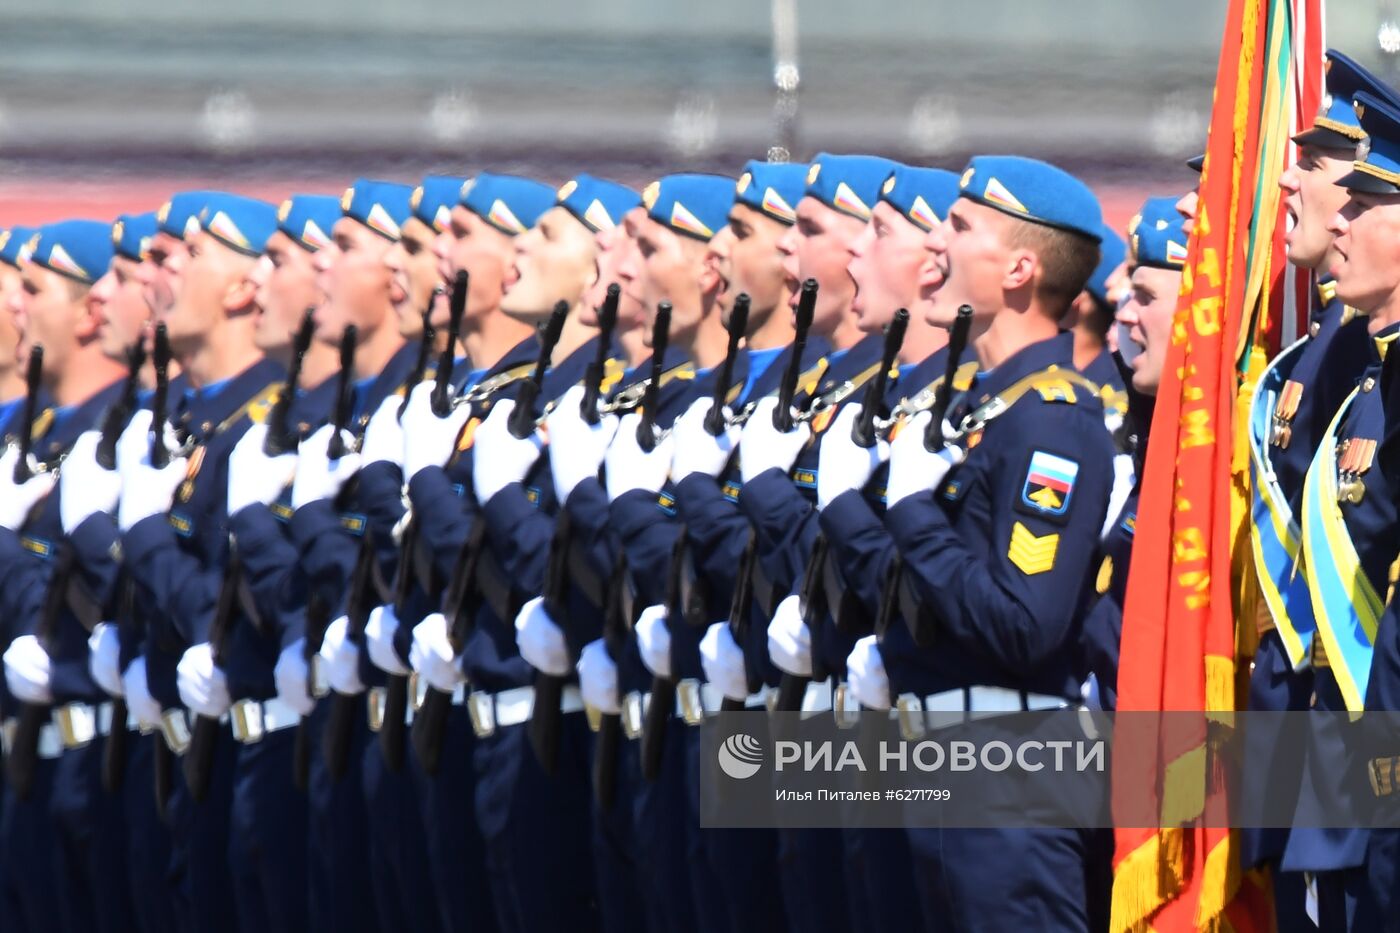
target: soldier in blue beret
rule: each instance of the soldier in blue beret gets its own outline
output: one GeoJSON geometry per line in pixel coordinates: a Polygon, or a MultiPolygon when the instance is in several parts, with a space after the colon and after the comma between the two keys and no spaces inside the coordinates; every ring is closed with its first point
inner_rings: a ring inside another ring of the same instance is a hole
{"type": "Polygon", "coordinates": [[[435,247],[438,238],[446,234],[451,225],[451,210],[458,202],[460,190],[466,179],[458,176],[430,176],[413,190],[410,199],[411,214],[402,225],[399,237],[384,258],[392,276],[392,299],[399,317],[400,334],[407,340],[419,340],[426,320],[438,333],[435,346],[439,348],[445,342],[448,311],[447,284],[443,280],[435,247]]]}
{"type": "Polygon", "coordinates": [[[110,269],[94,286],[92,296],[97,303],[100,321],[99,336],[105,353],[114,360],[125,362],[133,347],[141,341],[148,349],[151,311],[145,299],[141,268],[157,230],[156,213],[120,215],[112,227],[114,254],[110,269]]]}
{"type": "Polygon", "coordinates": [[[76,930],[95,928],[99,912],[117,929],[129,929],[133,919],[127,880],[107,867],[124,859],[125,840],[121,798],[101,792],[101,752],[112,727],[110,703],[89,672],[87,636],[110,597],[116,579],[115,530],[108,515],[117,494],[114,482],[99,491],[76,483],[82,473],[63,470],[63,482],[56,485],[58,459],[72,454],[76,468],[92,457],[98,420],[119,394],[123,368],[102,353],[90,290],[109,268],[113,253],[110,224],[84,219],[45,225],[32,238],[27,259],[21,261],[22,290],[10,301],[20,333],[21,360],[37,345],[45,349],[41,379],[55,407],[34,426],[33,455],[51,468],[20,484],[13,473],[19,449],[12,447],[4,457],[4,515],[0,517],[0,567],[4,567],[5,717],[21,716],[19,703],[50,713],[32,748],[8,747],[13,809],[7,814],[6,833],[27,833],[25,859],[7,859],[22,914],[34,925],[76,930]],[[62,601],[56,613],[44,612],[48,588],[64,592],[79,586],[84,598],[62,601]],[[81,618],[75,605],[93,606],[81,618]],[[67,887],[55,890],[49,885],[60,878],[67,887]],[[28,761],[24,777],[15,766],[28,761]]]}
{"type": "MultiPolygon", "coordinates": [[[[907,585],[927,610],[888,629],[865,673],[882,680],[907,733],[920,731],[926,709],[991,712],[1063,707],[1079,700],[1078,612],[1093,584],[1091,563],[1108,508],[1114,453],[1096,386],[1073,369],[1073,334],[1059,332],[1061,322],[1100,260],[1101,212],[1094,194],[1073,176],[1043,162],[1008,155],[974,157],[960,179],[961,195],[929,240],[943,280],[927,313],[931,321],[949,327],[962,304],[974,307],[970,341],[982,373],[949,412],[951,446],[934,453],[925,448],[928,412],[909,420],[892,440],[885,523],[903,559],[907,585]],[[919,647],[932,636],[936,649],[919,647]]],[[[909,829],[908,833],[925,918],[945,918],[959,928],[979,929],[1050,922],[1058,929],[1090,929],[1102,921],[1085,873],[1096,837],[1072,830],[969,830],[909,829]],[[1016,851],[1014,861],[994,854],[1016,851]]]]}
{"type": "MultiPolygon", "coordinates": [[[[1393,378],[1384,372],[1400,332],[1395,239],[1400,200],[1400,107],[1390,93],[1375,95],[1365,90],[1356,92],[1352,102],[1363,135],[1357,146],[1352,170],[1336,182],[1348,194],[1347,202],[1327,226],[1335,236],[1328,261],[1338,300],[1366,317],[1370,354],[1359,379],[1324,432],[1304,482],[1301,503],[1301,547],[1316,625],[1312,643],[1314,707],[1336,712],[1400,710],[1400,642],[1393,608],[1382,608],[1392,584],[1393,539],[1399,498],[1391,453],[1395,424],[1393,378]]],[[[1390,923],[1396,908],[1395,871],[1400,862],[1400,831],[1379,828],[1326,835],[1298,828],[1291,830],[1281,865],[1287,870],[1309,867],[1300,855],[1331,857],[1318,879],[1318,921],[1331,929],[1378,929],[1390,923]],[[1305,854],[1298,851],[1304,839],[1314,844],[1305,854]]],[[[1345,744],[1314,740],[1309,750],[1299,809],[1305,816],[1313,796],[1325,803],[1358,793],[1389,797],[1388,757],[1365,761],[1345,744]]]]}
{"type": "MultiPolygon", "coordinates": [[[[276,227],[276,207],[261,201],[232,195],[200,193],[198,197],[178,196],[157,215],[161,226],[150,248],[153,269],[144,272],[157,321],[167,324],[171,345],[192,386],[166,413],[185,442],[164,466],[151,460],[151,413],[137,413],[126,433],[125,455],[117,457],[122,494],[117,514],[126,569],[139,592],[139,611],[147,624],[143,655],[127,667],[128,681],[143,674],[141,688],[155,703],[168,749],[179,756],[187,750],[193,716],[218,719],[245,690],[270,689],[270,668],[265,689],[249,668],[243,640],[216,647],[209,642],[216,601],[228,561],[227,470],[229,452],[249,426],[265,417],[280,383],[281,368],[261,355],[253,341],[255,286],[248,279],[268,237],[276,227]]],[[[170,800],[173,858],[186,867],[178,879],[177,915],[182,928],[232,928],[237,917],[231,866],[238,872],[237,886],[256,884],[248,877],[258,866],[255,861],[229,863],[230,815],[240,745],[226,726],[213,740],[214,762],[207,788],[176,781],[170,800]]],[[[250,551],[249,561],[286,562],[287,555],[268,549],[250,551]]],[[[236,633],[250,631],[253,622],[243,617],[228,624],[236,633]]],[[[138,706],[128,684],[128,701],[138,706]]],[[[260,895],[248,908],[264,904],[260,895]]]]}
{"type": "Polygon", "coordinates": [[[17,295],[23,285],[19,270],[21,249],[25,248],[34,231],[26,227],[15,227],[0,231],[0,437],[8,436],[14,429],[13,421],[22,408],[25,389],[24,376],[17,353],[20,335],[10,310],[12,296],[17,295]]]}

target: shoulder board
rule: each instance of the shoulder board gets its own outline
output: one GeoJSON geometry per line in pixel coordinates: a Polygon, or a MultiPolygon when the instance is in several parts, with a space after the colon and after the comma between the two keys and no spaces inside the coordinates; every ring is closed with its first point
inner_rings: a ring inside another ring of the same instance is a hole
{"type": "Polygon", "coordinates": [[[266,387],[220,424],[218,430],[221,432],[230,428],[245,415],[255,424],[261,424],[265,422],[285,386],[281,380],[266,387]]]}
{"type": "Polygon", "coordinates": [[[800,375],[797,381],[797,391],[810,395],[816,388],[829,367],[829,361],[826,357],[822,357],[811,367],[800,375]]]}
{"type": "Polygon", "coordinates": [[[604,374],[599,387],[599,395],[604,396],[616,386],[626,374],[627,362],[624,358],[608,358],[604,364],[604,374]]]}
{"type": "Polygon", "coordinates": [[[55,409],[51,407],[45,409],[36,416],[31,426],[31,438],[41,438],[52,426],[55,419],[55,409]]]}

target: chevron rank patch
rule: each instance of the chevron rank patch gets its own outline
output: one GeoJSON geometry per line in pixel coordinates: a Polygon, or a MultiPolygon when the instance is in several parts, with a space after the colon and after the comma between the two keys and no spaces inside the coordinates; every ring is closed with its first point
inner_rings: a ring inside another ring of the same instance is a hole
{"type": "Polygon", "coordinates": [[[1075,461],[1041,450],[1035,450],[1030,458],[1018,506],[1021,511],[1049,519],[1062,521],[1067,516],[1080,466],[1075,461]]]}
{"type": "Polygon", "coordinates": [[[1060,537],[1059,533],[1051,533],[1040,536],[1035,535],[1022,522],[1016,522],[1013,526],[1008,553],[1008,557],[1015,566],[1028,576],[1035,575],[1049,571],[1053,568],[1057,554],[1060,537]]]}

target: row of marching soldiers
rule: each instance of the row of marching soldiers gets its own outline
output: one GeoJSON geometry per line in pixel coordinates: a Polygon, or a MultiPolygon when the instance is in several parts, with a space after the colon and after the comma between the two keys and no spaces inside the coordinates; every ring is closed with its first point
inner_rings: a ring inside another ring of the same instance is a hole
{"type": "MultiPolygon", "coordinates": [[[[360,179],[340,198],[296,194],[279,206],[217,191],[183,191],[154,213],[0,233],[0,393],[9,445],[0,461],[0,617],[3,623],[5,784],[0,840],[0,930],[654,931],[1104,928],[1109,920],[1111,841],[1102,830],[701,830],[697,799],[699,723],[719,709],[888,710],[909,730],[931,713],[1114,707],[1121,607],[1152,397],[1166,356],[1195,197],[1149,199],[1124,239],[1105,225],[1094,193],[1065,171],[1026,157],[978,156],[960,174],[862,155],[821,155],[808,165],[749,162],[740,176],[669,174],[640,192],[583,174],[558,189],[514,175],[434,176],[415,186],[360,179]]],[[[1328,104],[1288,174],[1292,261],[1335,273],[1273,411],[1264,454],[1286,495],[1298,494],[1328,431],[1348,439],[1381,429],[1374,351],[1394,328],[1367,302],[1400,267],[1360,238],[1363,217],[1400,201],[1400,119],[1360,69],[1334,55],[1328,104]],[[1363,126],[1374,141],[1352,170],[1363,126]]],[[[1301,668],[1281,623],[1262,647],[1255,683],[1263,703],[1350,702],[1316,638],[1301,668]]],[[[1257,839],[1256,862],[1281,864],[1303,918],[1306,869],[1325,913],[1356,904],[1368,862],[1289,864],[1308,841],[1257,839]]],[[[1351,540],[1380,551],[1394,514],[1379,471],[1351,456],[1340,502],[1351,540]]],[[[1391,559],[1359,559],[1380,592],[1391,559]]]]}

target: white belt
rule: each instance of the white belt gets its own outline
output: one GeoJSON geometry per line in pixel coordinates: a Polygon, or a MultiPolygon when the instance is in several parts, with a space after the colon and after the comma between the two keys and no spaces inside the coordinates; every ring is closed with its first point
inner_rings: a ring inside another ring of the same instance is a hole
{"type": "Polygon", "coordinates": [[[1063,697],[1033,693],[1006,688],[986,686],[972,686],[932,694],[923,699],[925,712],[1007,713],[1059,709],[1071,704],[1063,697]]]}
{"type": "MultiPolygon", "coordinates": [[[[40,730],[37,750],[38,758],[51,761],[60,757],[64,749],[57,727],[51,722],[43,724],[40,730]]],[[[12,752],[18,726],[18,718],[12,717],[0,722],[0,747],[7,756],[12,752]]]]}
{"type": "MultiPolygon", "coordinates": [[[[473,728],[478,737],[488,737],[498,728],[522,724],[529,720],[533,713],[535,694],[534,687],[526,686],[491,694],[483,692],[473,692],[468,696],[467,705],[473,728]]],[[[560,710],[565,714],[583,711],[584,706],[581,694],[577,686],[565,685],[561,694],[560,710]]]]}
{"type": "MultiPolygon", "coordinates": [[[[421,708],[430,689],[437,690],[424,678],[420,676],[415,672],[409,677],[409,687],[410,707],[415,710],[421,708]]],[[[465,682],[456,685],[451,694],[451,701],[453,706],[461,706],[466,702],[467,688],[465,682]]]]}
{"type": "Polygon", "coordinates": [[[277,696],[265,701],[247,699],[236,701],[231,708],[229,714],[233,737],[241,744],[252,744],[258,742],[266,735],[287,729],[299,724],[301,717],[297,711],[277,696]]]}
{"type": "Polygon", "coordinates": [[[831,711],[833,707],[833,692],[830,680],[808,682],[800,709],[800,713],[807,714],[831,711]]]}

